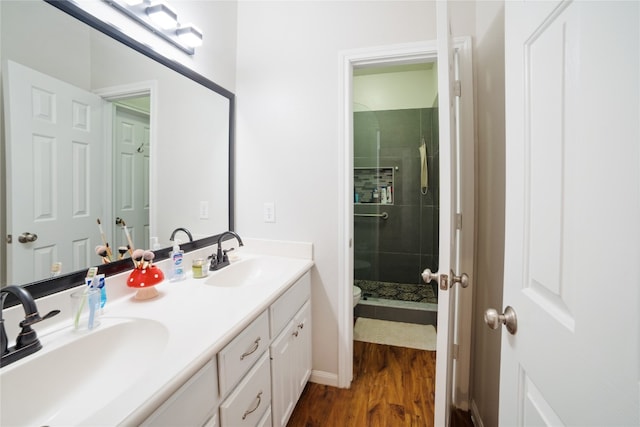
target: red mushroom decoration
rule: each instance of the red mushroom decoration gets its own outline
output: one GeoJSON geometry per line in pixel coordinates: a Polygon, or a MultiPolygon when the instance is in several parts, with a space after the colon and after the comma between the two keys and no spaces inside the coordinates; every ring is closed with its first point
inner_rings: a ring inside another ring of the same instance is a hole
{"type": "Polygon", "coordinates": [[[152,264],[152,261],[155,255],[151,251],[135,250],[133,256],[134,263],[136,267],[130,274],[127,280],[127,286],[138,289],[135,298],[139,300],[144,300],[153,298],[157,296],[159,292],[154,287],[165,279],[162,270],[152,264]],[[138,251],[142,252],[137,255],[138,251]]]}

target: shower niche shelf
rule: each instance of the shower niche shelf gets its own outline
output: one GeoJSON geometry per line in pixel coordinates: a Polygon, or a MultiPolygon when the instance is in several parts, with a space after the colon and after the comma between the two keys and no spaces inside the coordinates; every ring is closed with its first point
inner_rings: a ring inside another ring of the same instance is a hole
{"type": "Polygon", "coordinates": [[[394,181],[396,168],[392,167],[356,167],[354,170],[354,204],[393,205],[395,196],[394,189],[395,191],[394,181]]]}

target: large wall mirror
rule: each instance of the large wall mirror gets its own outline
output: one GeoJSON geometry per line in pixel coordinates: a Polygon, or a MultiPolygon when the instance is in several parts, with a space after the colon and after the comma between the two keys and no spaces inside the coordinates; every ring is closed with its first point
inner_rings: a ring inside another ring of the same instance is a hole
{"type": "MultiPolygon", "coordinates": [[[[127,231],[135,247],[149,249],[155,239],[162,248],[170,247],[169,237],[174,229],[185,226],[192,234],[196,242],[185,245],[186,250],[210,243],[217,234],[233,228],[232,165],[234,94],[189,69],[163,57],[83,12],[71,2],[23,1],[2,0],[0,4],[0,29],[4,131],[1,136],[5,157],[3,186],[6,182],[5,213],[7,240],[2,263],[5,284],[35,284],[47,294],[61,289],[75,281],[92,265],[98,265],[108,273],[130,268],[130,263],[120,262],[104,265],[95,248],[107,241],[116,259],[118,246],[127,246],[127,231]],[[52,278],[52,266],[59,262],[65,279],[52,278]]],[[[180,240],[188,242],[187,234],[180,234],[180,240]]]]}

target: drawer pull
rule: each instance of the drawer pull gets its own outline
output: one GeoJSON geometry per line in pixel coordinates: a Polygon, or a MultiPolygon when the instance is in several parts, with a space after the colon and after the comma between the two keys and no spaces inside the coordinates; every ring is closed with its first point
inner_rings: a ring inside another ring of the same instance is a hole
{"type": "Polygon", "coordinates": [[[240,360],[242,360],[246,357],[254,353],[259,347],[260,337],[258,337],[254,342],[254,343],[251,349],[244,353],[240,356],[240,360]]]}
{"type": "Polygon", "coordinates": [[[259,407],[261,403],[261,396],[263,392],[261,391],[256,395],[257,402],[256,406],[252,409],[248,410],[246,410],[242,418],[242,420],[245,420],[247,416],[256,411],[259,407]]]}
{"type": "Polygon", "coordinates": [[[297,330],[292,333],[292,334],[294,337],[298,337],[299,333],[297,330]]]}
{"type": "Polygon", "coordinates": [[[304,327],[304,323],[299,323],[297,327],[300,329],[303,329],[304,327]]]}

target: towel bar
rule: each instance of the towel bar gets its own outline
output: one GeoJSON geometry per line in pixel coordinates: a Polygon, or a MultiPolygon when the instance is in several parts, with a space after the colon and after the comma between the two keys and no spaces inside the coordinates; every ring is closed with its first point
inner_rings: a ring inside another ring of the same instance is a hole
{"type": "Polygon", "coordinates": [[[354,216],[365,217],[378,217],[385,220],[389,218],[389,214],[387,212],[383,212],[379,214],[366,214],[354,213],[354,216]]]}

